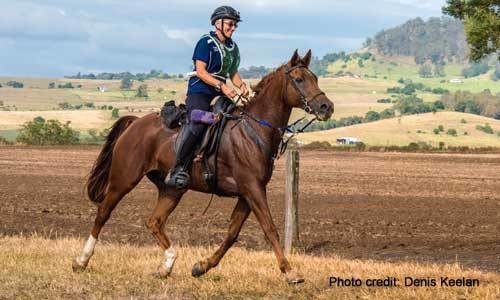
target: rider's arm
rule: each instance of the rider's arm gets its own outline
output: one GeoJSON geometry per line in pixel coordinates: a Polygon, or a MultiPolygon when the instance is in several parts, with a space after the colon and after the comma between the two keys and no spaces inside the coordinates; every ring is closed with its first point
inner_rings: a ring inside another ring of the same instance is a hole
{"type": "Polygon", "coordinates": [[[241,78],[239,72],[235,72],[231,77],[231,81],[234,85],[240,89],[241,89],[242,85],[245,84],[241,78]]]}
{"type": "Polygon", "coordinates": [[[196,60],[195,62],[196,70],[196,76],[202,80],[204,82],[209,85],[213,86],[217,88],[220,88],[223,93],[231,98],[236,96],[237,95],[235,91],[224,83],[218,79],[212,76],[206,69],[207,64],[204,62],[200,60],[196,60]]]}

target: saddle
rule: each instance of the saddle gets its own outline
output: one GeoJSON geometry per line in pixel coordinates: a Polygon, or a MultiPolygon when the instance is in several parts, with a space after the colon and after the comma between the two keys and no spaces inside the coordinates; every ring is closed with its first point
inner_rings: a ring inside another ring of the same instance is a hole
{"type": "MultiPolygon", "coordinates": [[[[217,163],[218,151],[222,134],[226,126],[228,120],[233,119],[239,119],[231,114],[236,107],[235,103],[227,97],[221,96],[216,101],[214,105],[210,107],[210,112],[220,116],[219,121],[209,126],[205,133],[201,144],[195,151],[195,161],[202,161],[202,174],[211,192],[218,195],[217,172],[217,163]]],[[[174,101],[169,101],[164,104],[160,114],[165,127],[172,129],[178,128],[187,123],[187,108],[182,104],[176,106],[174,101]]],[[[179,148],[176,145],[175,149],[179,148]]]]}

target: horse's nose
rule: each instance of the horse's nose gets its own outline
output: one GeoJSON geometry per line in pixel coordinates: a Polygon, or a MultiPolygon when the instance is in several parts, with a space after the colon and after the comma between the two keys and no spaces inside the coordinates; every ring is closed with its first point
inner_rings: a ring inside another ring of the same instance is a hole
{"type": "Polygon", "coordinates": [[[333,103],[322,103],[320,106],[320,114],[321,114],[327,118],[328,118],[333,114],[334,108],[333,103]]]}

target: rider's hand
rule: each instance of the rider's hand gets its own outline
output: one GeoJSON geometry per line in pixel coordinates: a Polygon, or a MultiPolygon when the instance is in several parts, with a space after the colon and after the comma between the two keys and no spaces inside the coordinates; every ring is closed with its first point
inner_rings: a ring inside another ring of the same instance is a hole
{"type": "Polygon", "coordinates": [[[224,83],[221,87],[221,91],[228,97],[231,99],[237,96],[237,95],[236,91],[232,88],[225,84],[224,83]]]}
{"type": "Polygon", "coordinates": [[[248,97],[249,93],[249,91],[245,83],[242,83],[240,87],[241,95],[244,97],[248,97]]]}

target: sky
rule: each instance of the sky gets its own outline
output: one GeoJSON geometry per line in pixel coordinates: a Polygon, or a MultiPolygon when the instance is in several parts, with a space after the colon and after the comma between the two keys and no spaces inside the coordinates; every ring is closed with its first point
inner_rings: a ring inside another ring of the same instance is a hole
{"type": "Polygon", "coordinates": [[[365,40],[381,30],[396,26],[412,18],[420,17],[425,20],[432,16],[441,16],[441,9],[446,0],[254,0],[250,1],[236,0],[232,1],[176,0],[87,0],[83,1],[43,0],[34,1],[16,0],[0,0],[0,76],[60,77],[80,73],[118,72],[127,71],[134,73],[157,69],[170,73],[185,73],[192,68],[191,56],[195,45],[200,36],[212,30],[210,15],[217,6],[230,5],[240,11],[243,20],[233,36],[240,49],[241,57],[241,67],[247,67],[251,65],[273,67],[287,61],[296,48],[303,55],[310,48],[314,56],[321,57],[327,53],[342,51],[349,52],[360,48],[365,40]]]}

